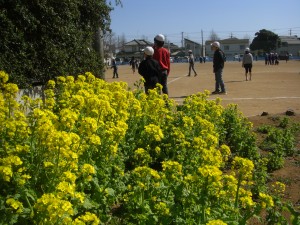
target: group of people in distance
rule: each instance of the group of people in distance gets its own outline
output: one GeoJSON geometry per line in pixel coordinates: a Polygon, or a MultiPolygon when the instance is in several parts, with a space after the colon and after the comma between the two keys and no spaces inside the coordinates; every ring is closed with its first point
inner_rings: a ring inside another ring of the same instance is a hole
{"type": "MultiPolygon", "coordinates": [[[[162,85],[162,93],[168,95],[167,79],[170,72],[170,55],[169,50],[163,47],[164,46],[165,38],[163,34],[157,34],[154,39],[154,47],[148,46],[144,49],[144,58],[141,62],[138,67],[138,73],[143,77],[145,81],[144,83],[145,93],[148,94],[150,89],[155,89],[158,83],[162,85]]],[[[222,77],[225,59],[225,54],[220,48],[220,44],[218,41],[214,41],[211,45],[212,50],[214,51],[213,60],[213,70],[215,77],[215,89],[211,94],[227,94],[225,86],[222,77]]],[[[252,71],[253,57],[251,53],[249,48],[246,47],[242,62],[242,66],[245,70],[246,81],[248,81],[248,72],[249,74],[249,80],[251,80],[252,71]]],[[[189,50],[189,73],[187,76],[191,76],[191,70],[193,70],[194,76],[198,76],[194,68],[194,58],[193,54],[191,50],[189,50]]],[[[118,77],[117,71],[114,70],[113,78],[118,77]]],[[[112,62],[112,68],[116,64],[114,59],[112,62]]]]}

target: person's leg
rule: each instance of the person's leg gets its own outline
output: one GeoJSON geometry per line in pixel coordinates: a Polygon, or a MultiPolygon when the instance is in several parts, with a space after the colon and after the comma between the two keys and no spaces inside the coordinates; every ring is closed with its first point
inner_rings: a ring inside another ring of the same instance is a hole
{"type": "Polygon", "coordinates": [[[192,68],[194,73],[194,76],[197,76],[197,74],[194,68],[194,64],[192,64],[192,68]]]}
{"type": "Polygon", "coordinates": [[[248,66],[246,65],[244,66],[245,70],[245,76],[247,82],[248,80],[248,76],[247,78],[248,72],[248,66]]]}
{"type": "Polygon", "coordinates": [[[149,86],[145,86],[145,92],[148,96],[149,92],[149,90],[152,88],[149,86]]]}
{"type": "Polygon", "coordinates": [[[192,65],[193,64],[189,63],[189,69],[188,76],[190,76],[191,72],[192,65]]]}
{"type": "Polygon", "coordinates": [[[223,69],[219,69],[216,73],[217,75],[218,83],[221,89],[221,92],[219,93],[226,93],[225,86],[223,81],[222,76],[223,69]]]}
{"type": "Polygon", "coordinates": [[[218,74],[219,73],[215,72],[215,91],[212,93],[219,93],[220,91],[220,86],[218,74]]]}
{"type": "Polygon", "coordinates": [[[168,95],[167,80],[168,74],[167,76],[167,71],[163,71],[162,74],[161,80],[160,82],[162,86],[162,91],[163,93],[168,95]]]}
{"type": "Polygon", "coordinates": [[[249,72],[250,80],[251,82],[252,76],[252,66],[249,67],[249,72]]]}
{"type": "Polygon", "coordinates": [[[114,66],[113,71],[113,78],[115,78],[116,70],[114,66]]]}

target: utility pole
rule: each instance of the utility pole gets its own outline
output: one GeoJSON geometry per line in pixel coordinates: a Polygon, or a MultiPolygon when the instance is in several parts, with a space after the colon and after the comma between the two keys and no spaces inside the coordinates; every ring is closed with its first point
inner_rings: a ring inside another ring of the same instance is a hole
{"type": "Polygon", "coordinates": [[[203,49],[204,51],[203,44],[203,31],[201,28],[201,37],[202,43],[201,50],[201,54],[202,58],[204,56],[204,52],[203,49]]]}
{"type": "Polygon", "coordinates": [[[182,49],[184,44],[183,41],[184,43],[183,38],[183,33],[185,32],[182,32],[182,41],[181,39],[182,47],[181,45],[182,49]]]}

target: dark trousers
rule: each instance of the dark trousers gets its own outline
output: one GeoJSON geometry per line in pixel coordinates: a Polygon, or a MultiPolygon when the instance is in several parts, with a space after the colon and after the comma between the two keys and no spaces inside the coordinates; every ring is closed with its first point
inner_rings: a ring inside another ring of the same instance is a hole
{"type": "Polygon", "coordinates": [[[222,75],[223,69],[217,69],[219,70],[215,71],[215,91],[217,91],[226,92],[224,83],[222,77],[222,75]]]}
{"type": "Polygon", "coordinates": [[[118,68],[117,67],[113,67],[113,78],[118,78],[118,68]]]}
{"type": "Polygon", "coordinates": [[[167,71],[168,70],[163,70],[161,76],[160,83],[162,86],[162,91],[163,93],[168,95],[167,79],[168,76],[167,71]]]}

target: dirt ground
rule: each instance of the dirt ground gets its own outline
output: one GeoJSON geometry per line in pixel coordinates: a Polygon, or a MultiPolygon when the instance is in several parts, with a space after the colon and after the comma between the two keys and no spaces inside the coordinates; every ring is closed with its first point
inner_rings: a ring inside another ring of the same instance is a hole
{"type": "MultiPolygon", "coordinates": [[[[295,116],[290,116],[291,121],[300,123],[300,61],[291,61],[286,62],[281,60],[278,66],[272,65],[265,65],[263,61],[255,61],[253,66],[252,77],[251,81],[245,81],[244,69],[241,65],[241,62],[226,62],[223,74],[223,78],[226,87],[227,95],[211,95],[209,99],[221,98],[223,106],[232,103],[237,104],[239,109],[254,125],[254,129],[262,125],[271,125],[276,126],[276,121],[271,118],[285,116],[286,110],[291,110],[295,112],[295,116]],[[268,116],[260,116],[264,112],[268,112],[268,116]]],[[[188,69],[188,63],[171,63],[171,71],[168,79],[169,97],[173,99],[180,104],[186,96],[207,90],[214,91],[214,75],[212,71],[212,62],[201,63],[197,62],[195,66],[198,76],[187,77],[188,69]]],[[[283,168],[274,172],[270,175],[270,181],[278,180],[286,184],[286,200],[292,202],[297,209],[300,210],[300,135],[298,135],[296,143],[297,153],[294,157],[285,158],[285,163],[283,168]]],[[[122,81],[127,82],[130,89],[135,89],[134,83],[140,79],[138,72],[133,73],[129,65],[123,65],[118,68],[119,75],[119,79],[112,79],[112,70],[108,69],[105,74],[107,82],[122,81]]]]}
{"type": "MultiPolygon", "coordinates": [[[[267,112],[273,114],[283,113],[290,109],[299,114],[300,112],[300,61],[291,61],[286,62],[281,60],[278,66],[272,65],[265,65],[263,61],[255,61],[253,66],[252,77],[252,81],[245,81],[244,69],[241,65],[241,62],[226,62],[223,74],[223,78],[226,87],[227,95],[217,96],[222,98],[222,104],[225,106],[230,103],[238,104],[238,107],[243,113],[247,117],[259,115],[263,112],[267,112]]],[[[186,77],[188,70],[188,63],[171,63],[171,71],[168,78],[169,97],[181,103],[186,96],[207,90],[213,91],[215,82],[212,70],[212,62],[201,63],[197,62],[195,66],[198,76],[186,77]]],[[[135,88],[133,84],[141,77],[136,70],[134,75],[129,65],[122,65],[118,67],[119,79],[112,79],[112,68],[106,71],[106,82],[120,81],[124,81],[128,83],[129,87],[135,88]]],[[[210,99],[216,98],[216,95],[212,95],[210,99]]]]}

